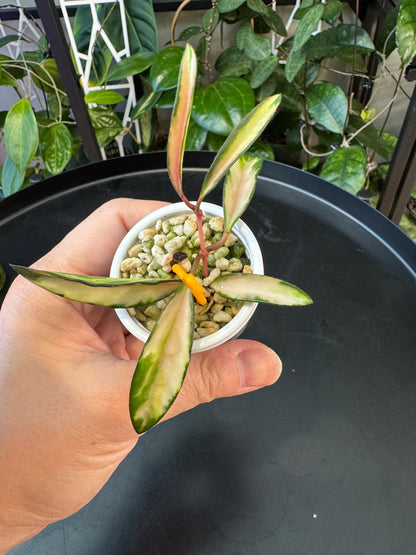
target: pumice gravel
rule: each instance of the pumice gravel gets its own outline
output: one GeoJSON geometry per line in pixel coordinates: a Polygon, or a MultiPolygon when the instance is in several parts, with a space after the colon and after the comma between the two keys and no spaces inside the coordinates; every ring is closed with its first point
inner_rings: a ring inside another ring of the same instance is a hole
{"type": "MultiPolygon", "coordinates": [[[[158,220],[154,226],[143,230],[138,235],[137,241],[128,249],[128,255],[120,265],[121,277],[138,280],[152,278],[172,279],[177,277],[172,271],[172,264],[179,264],[186,272],[190,272],[193,263],[200,249],[200,244],[195,214],[172,217],[166,220],[158,220]]],[[[212,334],[231,321],[245,303],[226,298],[213,291],[210,285],[220,275],[231,273],[252,273],[252,269],[243,244],[231,233],[224,245],[208,255],[208,263],[209,275],[204,278],[202,260],[195,273],[196,278],[203,287],[207,302],[204,306],[195,304],[195,322],[194,339],[199,339],[212,334]]],[[[127,309],[130,315],[141,323],[148,331],[152,330],[162,311],[171,299],[172,295],[146,306],[127,309]]],[[[206,247],[221,240],[224,227],[224,219],[218,215],[203,219],[203,229],[206,247]]]]}

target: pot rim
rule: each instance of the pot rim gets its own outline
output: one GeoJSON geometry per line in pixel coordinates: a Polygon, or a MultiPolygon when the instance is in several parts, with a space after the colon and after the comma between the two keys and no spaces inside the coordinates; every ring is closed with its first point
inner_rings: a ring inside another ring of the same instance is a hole
{"type": "MultiPolygon", "coordinates": [[[[121,263],[127,256],[128,249],[136,242],[138,234],[141,230],[151,227],[159,220],[192,212],[182,201],[159,208],[142,219],[130,229],[117,248],[111,266],[110,277],[120,277],[120,269],[121,263]]],[[[237,314],[231,321],[214,333],[206,337],[194,340],[191,353],[201,352],[215,347],[227,341],[240,335],[257,308],[258,302],[246,302],[237,314]]],[[[258,274],[264,274],[263,258],[259,245],[252,231],[240,218],[233,227],[232,232],[242,242],[246,249],[247,255],[251,262],[253,273],[258,274]]],[[[129,314],[127,309],[121,308],[115,310],[118,317],[123,325],[129,332],[140,340],[146,342],[150,332],[136,319],[129,314]]],[[[203,201],[200,208],[209,216],[223,216],[223,207],[203,201]]]]}

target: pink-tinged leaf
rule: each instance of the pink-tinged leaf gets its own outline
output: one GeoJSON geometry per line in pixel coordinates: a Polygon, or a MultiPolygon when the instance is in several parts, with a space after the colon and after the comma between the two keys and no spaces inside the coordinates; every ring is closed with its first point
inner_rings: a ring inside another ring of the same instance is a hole
{"type": "Polygon", "coordinates": [[[246,155],[243,156],[232,165],[225,181],[223,193],[224,223],[224,231],[230,232],[234,224],[241,216],[247,207],[252,197],[254,192],[258,174],[262,166],[262,159],[246,155]]]}
{"type": "Polygon", "coordinates": [[[167,166],[169,175],[173,186],[182,199],[182,168],[188,127],[192,108],[195,84],[197,72],[197,60],[195,52],[191,46],[187,44],[182,58],[175,101],[172,114],[167,150],[167,166]]]}
{"type": "Polygon", "coordinates": [[[244,117],[227,138],[218,152],[206,176],[200,193],[199,202],[214,188],[237,159],[245,152],[261,134],[274,115],[281,101],[281,95],[277,94],[267,98],[257,106],[248,114],[244,117]]]}

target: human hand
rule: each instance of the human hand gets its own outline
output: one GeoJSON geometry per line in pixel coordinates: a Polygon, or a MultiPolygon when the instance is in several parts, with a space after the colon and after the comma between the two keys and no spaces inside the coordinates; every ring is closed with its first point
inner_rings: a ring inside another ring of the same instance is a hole
{"type": "MultiPolygon", "coordinates": [[[[131,424],[128,407],[130,382],[142,347],[140,342],[125,332],[112,309],[73,302],[46,292],[18,276],[7,294],[0,313],[0,510],[0,553],[31,537],[50,523],[73,514],[93,498],[137,442],[138,437],[131,424]]],[[[261,343],[247,340],[233,340],[213,350],[193,355],[183,387],[165,419],[217,398],[241,394],[274,383],[280,375],[282,365],[276,354],[261,343]]],[[[106,203],[65,237],[57,246],[33,266],[41,269],[93,275],[108,275],[113,253],[124,235],[137,221],[165,203],[118,198],[106,203]]]]}

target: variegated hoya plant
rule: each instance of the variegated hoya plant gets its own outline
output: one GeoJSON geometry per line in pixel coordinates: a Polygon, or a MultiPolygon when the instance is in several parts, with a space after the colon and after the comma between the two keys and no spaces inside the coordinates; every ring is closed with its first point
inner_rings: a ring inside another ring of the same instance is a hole
{"type": "MultiPolygon", "coordinates": [[[[191,356],[194,328],[194,304],[197,299],[203,303],[194,274],[201,261],[206,275],[208,254],[221,247],[227,239],[234,225],[249,204],[262,163],[260,159],[246,155],[246,151],[262,132],[275,113],[280,101],[280,95],[275,95],[265,100],[251,111],[237,126],[218,152],[204,180],[198,200],[193,204],[186,198],[182,186],[182,169],[185,144],[192,106],[197,70],[196,56],[191,46],[187,45],[184,51],[171,123],[167,152],[167,168],[173,186],[181,199],[195,213],[201,246],[190,272],[171,279],[133,279],[87,276],[38,270],[14,265],[15,270],[27,279],[49,291],[72,300],[115,308],[135,307],[152,303],[175,293],[160,316],[144,346],[132,379],[130,395],[130,414],[133,425],[138,434],[147,431],[163,417],[175,399],[182,385],[191,356]],[[224,230],[222,238],[217,243],[206,246],[203,233],[203,215],[200,205],[205,196],[225,177],[223,194],[224,230]]],[[[305,305],[312,302],[309,296],[295,286],[269,276],[238,273],[222,274],[210,284],[217,294],[236,300],[287,305],[305,305]]]]}

